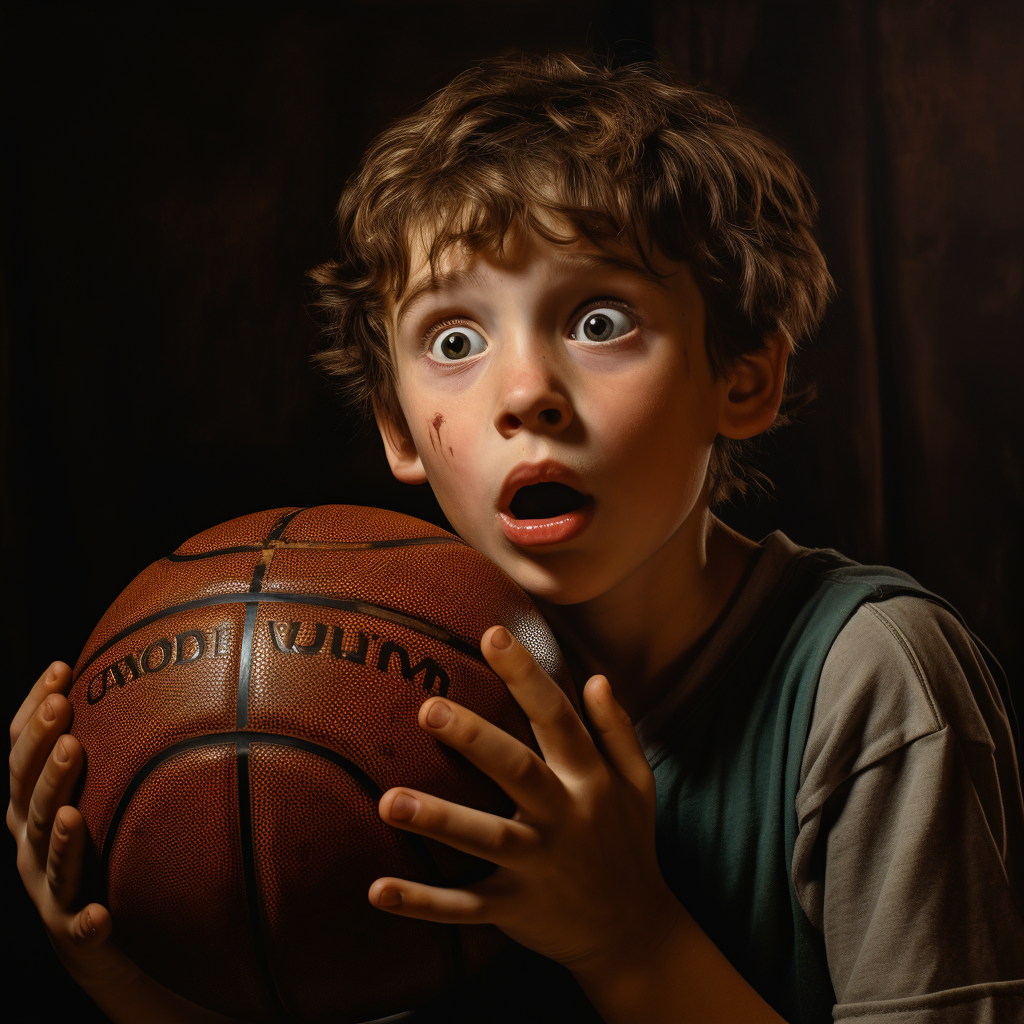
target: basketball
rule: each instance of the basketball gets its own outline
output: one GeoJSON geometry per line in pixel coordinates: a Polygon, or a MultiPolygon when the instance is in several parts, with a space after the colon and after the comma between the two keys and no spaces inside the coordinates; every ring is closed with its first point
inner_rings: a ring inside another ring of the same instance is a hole
{"type": "Polygon", "coordinates": [[[579,707],[568,672],[547,625],[524,592],[501,570],[455,536],[409,516],[354,505],[270,510],[206,530],[142,572],[115,601],[92,634],[75,667],[72,687],[73,731],[85,748],[87,769],[79,804],[96,852],[118,943],[149,975],[202,1006],[251,1021],[364,1021],[421,1005],[488,960],[506,940],[490,926],[447,926],[393,916],[371,906],[366,893],[374,878],[390,875],[441,885],[464,885],[487,876],[493,865],[381,822],[376,806],[383,791],[400,784],[507,817],[515,808],[493,781],[417,726],[421,702],[437,693],[471,709],[537,750],[526,717],[479,651],[480,636],[492,624],[506,626],[579,707]]]}

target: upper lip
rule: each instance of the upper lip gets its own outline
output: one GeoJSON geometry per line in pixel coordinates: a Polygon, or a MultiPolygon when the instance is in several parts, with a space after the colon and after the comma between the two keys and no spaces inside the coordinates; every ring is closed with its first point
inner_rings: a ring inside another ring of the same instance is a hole
{"type": "Polygon", "coordinates": [[[543,482],[554,482],[566,484],[583,494],[587,494],[580,476],[565,466],[552,460],[546,460],[536,463],[520,463],[512,469],[503,482],[498,501],[498,511],[509,513],[510,504],[517,491],[522,487],[543,482]]]}

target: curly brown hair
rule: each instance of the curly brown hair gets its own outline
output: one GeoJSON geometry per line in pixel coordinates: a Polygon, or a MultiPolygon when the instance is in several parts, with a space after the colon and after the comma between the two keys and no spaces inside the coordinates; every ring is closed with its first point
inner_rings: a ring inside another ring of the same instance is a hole
{"type": "MultiPolygon", "coordinates": [[[[722,97],[675,83],[656,65],[603,66],[585,59],[556,56],[490,60],[461,74],[412,113],[394,122],[373,141],[339,202],[340,253],[312,272],[333,344],[316,357],[366,413],[375,408],[406,433],[389,342],[390,313],[408,286],[413,233],[425,230],[432,274],[447,250],[502,252],[510,232],[529,231],[559,243],[584,238],[596,245],[629,244],[650,270],[656,252],[688,264],[706,305],[706,350],[716,376],[743,354],[761,349],[769,333],[782,332],[793,348],[819,324],[833,284],[812,232],[816,204],[807,180],[781,147],[747,123],[722,97]],[[552,223],[567,227],[563,235],[552,234],[552,223]]],[[[752,471],[742,463],[739,443],[718,436],[709,468],[708,495],[713,503],[745,490],[752,471]]]]}

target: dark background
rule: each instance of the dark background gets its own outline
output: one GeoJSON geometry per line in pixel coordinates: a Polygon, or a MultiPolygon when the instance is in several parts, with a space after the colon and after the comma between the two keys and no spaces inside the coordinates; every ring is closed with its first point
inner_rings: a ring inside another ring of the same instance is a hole
{"type": "MultiPolygon", "coordinates": [[[[839,289],[823,330],[797,361],[802,376],[817,381],[820,397],[801,422],[763,443],[759,463],[776,482],[776,493],[723,511],[723,517],[757,538],[778,527],[803,544],[834,546],[859,560],[895,564],[951,600],[1007,667],[1020,708],[1021,516],[1024,494],[1020,443],[1024,107],[1024,4],[991,0],[587,2],[422,3],[382,0],[299,7],[270,14],[178,11],[168,6],[118,17],[91,6],[34,5],[30,14],[6,15],[3,211],[3,563],[6,567],[4,701],[9,720],[33,680],[54,657],[74,662],[95,621],[137,571],[209,525],[262,508],[336,502],[379,505],[445,523],[429,492],[392,482],[375,435],[352,420],[309,360],[320,343],[304,272],[334,252],[334,202],[365,145],[384,126],[480,57],[524,51],[596,52],[624,61],[658,55],[683,79],[724,91],[789,148],[810,176],[822,205],[820,237],[839,289]]],[[[95,1012],[60,972],[11,869],[14,842],[6,841],[13,896],[11,992],[29,985],[42,1020],[59,1005],[88,1020],[95,1012]]]]}

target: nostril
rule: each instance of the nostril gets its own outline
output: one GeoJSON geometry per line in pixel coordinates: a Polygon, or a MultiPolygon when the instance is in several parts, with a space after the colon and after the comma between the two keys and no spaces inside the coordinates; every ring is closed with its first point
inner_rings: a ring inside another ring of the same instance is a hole
{"type": "Polygon", "coordinates": [[[554,425],[559,423],[561,419],[561,413],[558,409],[551,408],[541,411],[540,418],[550,425],[554,425]]]}

